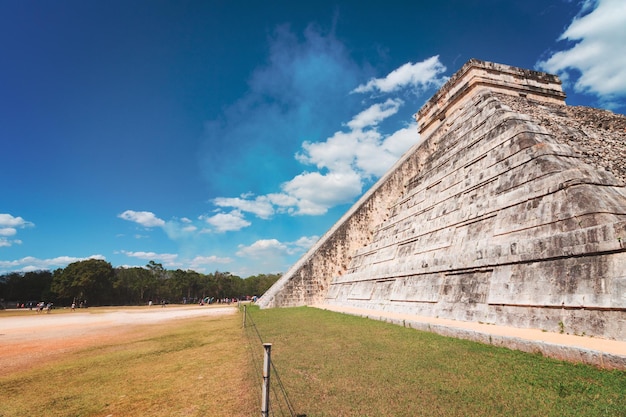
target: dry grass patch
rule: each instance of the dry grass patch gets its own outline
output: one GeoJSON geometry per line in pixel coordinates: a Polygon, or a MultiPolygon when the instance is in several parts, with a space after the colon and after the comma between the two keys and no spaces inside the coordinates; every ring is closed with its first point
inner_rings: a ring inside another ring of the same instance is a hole
{"type": "Polygon", "coordinates": [[[135,334],[116,341],[114,335],[111,342],[75,352],[25,372],[13,373],[0,378],[0,416],[4,417],[37,414],[53,416],[246,416],[254,414],[258,407],[251,395],[251,383],[246,372],[248,358],[239,315],[207,317],[170,321],[156,325],[138,326],[135,334]]]}

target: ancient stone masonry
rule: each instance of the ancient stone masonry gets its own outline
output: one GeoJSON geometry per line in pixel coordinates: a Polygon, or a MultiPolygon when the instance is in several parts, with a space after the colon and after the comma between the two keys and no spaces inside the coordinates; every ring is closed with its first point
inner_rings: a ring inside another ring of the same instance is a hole
{"type": "Polygon", "coordinates": [[[422,141],[409,150],[260,300],[261,307],[293,306],[322,303],[528,328],[626,340],[626,117],[605,111],[567,106],[557,76],[471,59],[448,82],[417,114],[422,141]]]}

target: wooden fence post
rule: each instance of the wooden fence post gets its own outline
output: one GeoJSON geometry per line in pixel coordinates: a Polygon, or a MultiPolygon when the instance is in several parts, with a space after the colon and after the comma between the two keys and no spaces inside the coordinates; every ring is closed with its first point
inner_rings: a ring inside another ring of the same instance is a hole
{"type": "Polygon", "coordinates": [[[268,417],[269,413],[270,375],[271,353],[271,343],[264,343],[263,346],[265,351],[264,355],[263,374],[262,402],[262,407],[261,412],[262,417],[268,417]]]}

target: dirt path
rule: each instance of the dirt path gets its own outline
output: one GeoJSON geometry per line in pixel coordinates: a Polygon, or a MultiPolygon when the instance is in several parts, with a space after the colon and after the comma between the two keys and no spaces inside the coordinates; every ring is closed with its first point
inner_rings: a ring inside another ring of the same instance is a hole
{"type": "Polygon", "coordinates": [[[203,316],[211,316],[233,314],[237,312],[237,307],[223,307],[193,306],[179,307],[169,306],[165,308],[158,307],[146,308],[100,310],[67,312],[37,313],[33,311],[24,311],[23,315],[6,317],[0,316],[0,376],[29,368],[74,350],[81,349],[104,343],[112,343],[137,337],[142,325],[159,323],[164,321],[203,316]]]}

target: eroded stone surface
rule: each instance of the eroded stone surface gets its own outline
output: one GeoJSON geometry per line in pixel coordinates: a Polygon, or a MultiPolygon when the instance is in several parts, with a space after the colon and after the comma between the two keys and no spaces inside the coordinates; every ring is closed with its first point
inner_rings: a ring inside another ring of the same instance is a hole
{"type": "Polygon", "coordinates": [[[419,121],[425,141],[411,149],[326,235],[259,300],[262,307],[303,305],[321,303],[526,328],[535,328],[626,340],[626,118],[605,111],[565,106],[558,78],[545,74],[470,60],[419,113],[436,119],[419,121]]]}

